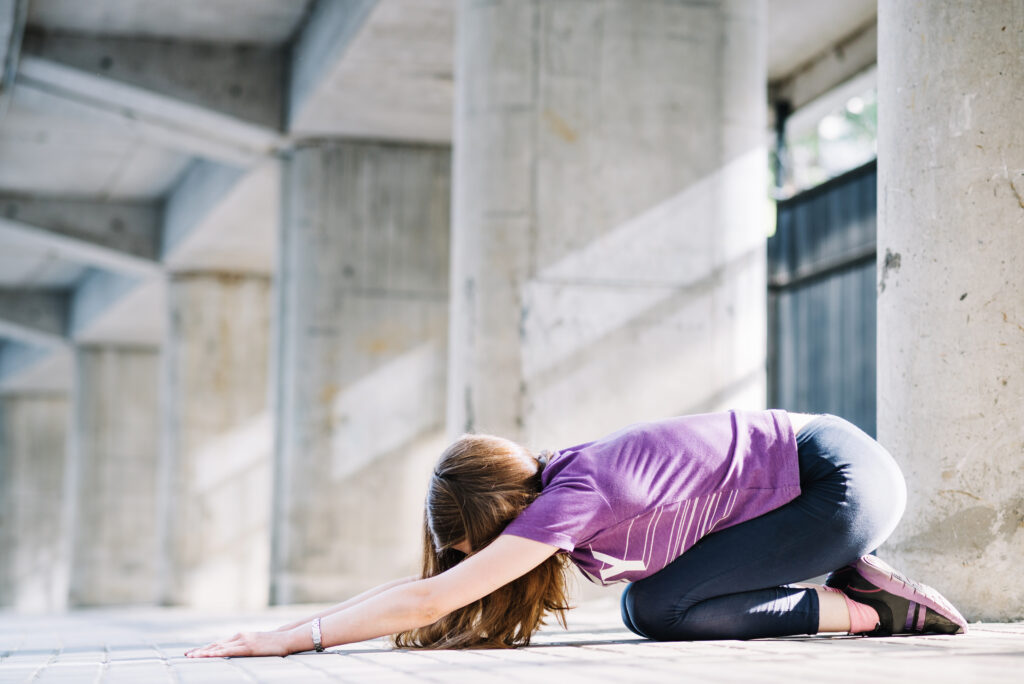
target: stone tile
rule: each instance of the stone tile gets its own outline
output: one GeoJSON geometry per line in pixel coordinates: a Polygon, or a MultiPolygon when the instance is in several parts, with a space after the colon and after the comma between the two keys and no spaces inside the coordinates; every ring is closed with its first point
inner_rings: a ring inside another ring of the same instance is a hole
{"type": "Polygon", "coordinates": [[[569,684],[602,681],[656,682],[680,680],[718,682],[791,682],[796,679],[859,683],[866,677],[943,682],[1015,682],[1024,663],[1024,624],[976,625],[964,636],[866,638],[841,636],[732,641],[658,643],[642,640],[621,628],[614,603],[599,601],[571,612],[570,629],[547,628],[536,636],[531,647],[513,650],[437,651],[395,651],[383,639],[332,648],[321,654],[310,652],[282,658],[190,659],[181,656],[185,648],[244,629],[265,628],[313,611],[309,607],[279,608],[232,617],[175,609],[127,609],[77,612],[45,618],[0,613],[0,682],[176,682],[186,684],[317,682],[458,682],[491,683],[516,682],[569,684]]]}

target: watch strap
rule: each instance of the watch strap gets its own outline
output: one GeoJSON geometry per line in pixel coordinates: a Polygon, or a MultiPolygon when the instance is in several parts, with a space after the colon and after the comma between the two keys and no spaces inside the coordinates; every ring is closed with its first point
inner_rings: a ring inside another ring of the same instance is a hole
{"type": "Polygon", "coordinates": [[[312,635],[313,645],[316,652],[323,652],[324,648],[322,644],[321,623],[321,618],[315,618],[312,622],[312,635]]]}

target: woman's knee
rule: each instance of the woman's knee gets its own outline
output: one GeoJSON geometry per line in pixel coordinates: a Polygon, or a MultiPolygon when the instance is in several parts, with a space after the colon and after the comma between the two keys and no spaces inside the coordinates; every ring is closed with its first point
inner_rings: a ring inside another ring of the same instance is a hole
{"type": "Polygon", "coordinates": [[[906,507],[907,491],[905,479],[893,456],[875,440],[864,436],[871,441],[865,444],[865,454],[862,462],[850,472],[851,490],[860,518],[870,539],[868,543],[870,550],[876,548],[892,534],[902,517],[906,507]]]}
{"type": "Polygon", "coordinates": [[[851,423],[835,416],[825,416],[809,433],[801,436],[801,475],[808,464],[826,474],[807,486],[808,495],[819,494],[815,502],[824,505],[832,498],[832,505],[840,505],[837,513],[857,539],[873,549],[892,533],[903,514],[906,502],[906,486],[903,474],[891,454],[875,440],[851,423]]]}
{"type": "Polygon", "coordinates": [[[630,631],[639,636],[645,636],[635,624],[632,618],[633,602],[629,596],[632,583],[626,587],[621,596],[620,605],[621,618],[624,624],[630,631]]]}
{"type": "Polygon", "coordinates": [[[621,597],[621,613],[624,624],[635,634],[653,640],[668,640],[673,637],[668,636],[671,627],[677,619],[676,612],[667,599],[658,592],[652,591],[645,587],[641,580],[627,585],[621,597]]]}
{"type": "Polygon", "coordinates": [[[868,545],[868,550],[874,550],[886,540],[895,530],[905,511],[907,494],[905,480],[895,465],[890,473],[878,477],[866,486],[873,489],[870,496],[865,496],[861,502],[865,524],[870,530],[871,539],[868,545]]]}

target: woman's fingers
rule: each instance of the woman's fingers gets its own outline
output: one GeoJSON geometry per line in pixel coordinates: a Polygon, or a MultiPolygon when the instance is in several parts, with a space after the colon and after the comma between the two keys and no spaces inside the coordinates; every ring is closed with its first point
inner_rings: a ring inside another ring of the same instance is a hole
{"type": "Polygon", "coordinates": [[[189,657],[209,657],[215,651],[228,646],[232,646],[240,642],[242,635],[238,635],[230,639],[210,643],[204,646],[191,649],[184,654],[189,657]]]}
{"type": "Polygon", "coordinates": [[[221,639],[217,641],[212,641],[204,646],[197,646],[194,648],[190,648],[185,651],[185,655],[216,646],[241,640],[244,636],[240,631],[225,639],[221,639]]]}
{"type": "Polygon", "coordinates": [[[188,657],[194,658],[215,657],[226,655],[225,651],[229,650],[229,647],[219,646],[214,647],[210,647],[196,650],[189,653],[188,657]]]}
{"type": "Polygon", "coordinates": [[[211,643],[205,646],[193,649],[184,654],[189,657],[221,657],[246,656],[254,654],[252,635],[239,633],[231,638],[211,643]]]}
{"type": "Polygon", "coordinates": [[[233,638],[212,643],[202,647],[186,651],[186,657],[222,657],[268,655],[284,656],[290,652],[287,643],[287,635],[277,632],[253,633],[238,634],[233,638]]]}

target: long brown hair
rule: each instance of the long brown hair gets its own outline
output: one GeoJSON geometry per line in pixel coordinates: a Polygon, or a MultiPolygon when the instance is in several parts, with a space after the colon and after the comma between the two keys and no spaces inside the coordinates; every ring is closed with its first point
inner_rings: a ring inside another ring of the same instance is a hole
{"type": "MultiPolygon", "coordinates": [[[[465,540],[474,553],[486,546],[541,492],[541,473],[545,459],[536,458],[522,446],[505,439],[488,435],[464,435],[446,449],[435,468],[427,493],[424,522],[423,578],[438,575],[459,563],[466,556],[452,547],[465,540]]],[[[405,648],[508,648],[528,644],[532,634],[544,621],[544,617],[551,611],[565,627],[565,611],[569,609],[566,579],[566,561],[562,554],[555,554],[534,569],[484,597],[443,617],[432,624],[394,635],[394,645],[405,648]]]]}

